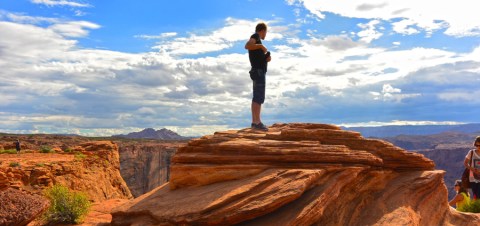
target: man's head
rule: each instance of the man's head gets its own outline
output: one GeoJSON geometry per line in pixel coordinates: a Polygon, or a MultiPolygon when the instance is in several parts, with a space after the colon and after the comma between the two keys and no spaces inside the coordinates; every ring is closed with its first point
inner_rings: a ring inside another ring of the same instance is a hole
{"type": "Polygon", "coordinates": [[[480,136],[477,136],[475,140],[474,145],[475,147],[480,148],[480,136]]]}
{"type": "Polygon", "coordinates": [[[462,181],[460,180],[456,180],[454,186],[454,190],[458,192],[460,189],[462,185],[462,181]]]}
{"type": "Polygon", "coordinates": [[[259,23],[256,25],[255,32],[259,34],[261,39],[264,40],[266,36],[267,30],[267,26],[266,24],[262,22],[263,23],[259,23]]]}

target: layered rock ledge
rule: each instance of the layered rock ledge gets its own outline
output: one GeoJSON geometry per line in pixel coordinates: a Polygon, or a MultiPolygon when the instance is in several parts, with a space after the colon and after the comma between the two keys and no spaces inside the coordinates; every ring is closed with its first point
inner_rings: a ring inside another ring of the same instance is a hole
{"type": "Polygon", "coordinates": [[[119,198],[128,199],[133,197],[125,182],[120,174],[120,165],[118,149],[117,145],[110,141],[95,141],[93,142],[86,142],[73,147],[72,153],[57,154],[51,153],[47,154],[37,153],[5,155],[0,156],[0,191],[9,187],[22,190],[26,190],[39,195],[43,195],[43,190],[56,184],[60,184],[66,186],[72,190],[85,192],[91,201],[96,202],[119,198]],[[17,163],[19,166],[11,166],[10,163],[17,163]]]}
{"type": "Polygon", "coordinates": [[[444,172],[434,170],[434,163],[422,155],[406,151],[383,141],[363,138],[358,132],[345,131],[334,125],[299,123],[273,125],[268,132],[259,132],[248,129],[221,132],[190,141],[188,145],[178,149],[172,160],[170,182],[153,190],[118,208],[112,213],[112,225],[327,225],[480,225],[480,216],[473,214],[463,214],[449,208],[447,198],[447,191],[443,181],[444,172]]]}

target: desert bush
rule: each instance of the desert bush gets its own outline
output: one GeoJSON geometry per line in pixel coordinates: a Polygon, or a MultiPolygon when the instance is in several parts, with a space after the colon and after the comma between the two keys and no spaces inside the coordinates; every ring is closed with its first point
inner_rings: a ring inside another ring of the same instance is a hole
{"type": "Polygon", "coordinates": [[[86,158],[87,156],[84,154],[80,152],[75,152],[74,155],[74,159],[77,160],[82,160],[86,158]]]}
{"type": "Polygon", "coordinates": [[[51,147],[47,146],[41,146],[40,151],[40,153],[54,153],[54,152],[51,147]]]}
{"type": "Polygon", "coordinates": [[[64,152],[69,153],[73,152],[73,150],[72,149],[67,147],[68,148],[63,149],[64,152]]]}
{"type": "Polygon", "coordinates": [[[83,222],[84,218],[88,214],[91,204],[87,197],[84,193],[80,192],[74,192],[70,191],[67,187],[60,185],[55,185],[45,191],[45,196],[50,200],[50,206],[46,213],[45,213],[43,217],[46,223],[50,225],[63,224],[77,224],[83,222]]]}
{"type": "Polygon", "coordinates": [[[21,165],[17,162],[10,162],[9,166],[12,167],[17,167],[21,165]]]}
{"type": "Polygon", "coordinates": [[[46,165],[43,163],[38,163],[34,166],[40,167],[44,167],[46,165]]]}
{"type": "Polygon", "coordinates": [[[463,212],[480,213],[480,200],[472,200],[472,201],[464,205],[457,208],[457,210],[463,212]]]}
{"type": "Polygon", "coordinates": [[[9,149],[7,150],[2,150],[1,149],[0,154],[15,154],[18,152],[14,149],[9,149]]]}

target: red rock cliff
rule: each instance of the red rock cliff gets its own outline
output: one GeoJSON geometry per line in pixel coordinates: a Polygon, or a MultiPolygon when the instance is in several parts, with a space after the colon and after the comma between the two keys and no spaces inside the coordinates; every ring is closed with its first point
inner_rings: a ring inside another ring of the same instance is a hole
{"type": "Polygon", "coordinates": [[[318,124],[276,124],[266,133],[246,130],[220,132],[191,141],[188,145],[179,149],[172,160],[170,183],[160,187],[116,209],[113,213],[112,225],[230,225],[234,224],[247,225],[480,225],[480,217],[473,214],[461,214],[449,208],[447,198],[447,191],[443,181],[443,171],[435,171],[433,162],[422,155],[406,151],[384,141],[364,139],[359,133],[341,130],[338,126],[318,124]]]}
{"type": "Polygon", "coordinates": [[[0,225],[24,225],[32,220],[48,207],[48,202],[43,196],[43,190],[55,184],[62,184],[73,190],[85,192],[90,200],[96,202],[112,199],[126,199],[133,198],[125,182],[120,174],[120,165],[117,145],[110,141],[97,141],[82,143],[72,149],[78,154],[70,153],[59,154],[53,153],[44,154],[40,153],[4,154],[0,155],[0,225]]]}
{"type": "Polygon", "coordinates": [[[116,144],[110,141],[97,141],[95,142],[86,142],[74,147],[73,151],[83,154],[45,154],[39,153],[5,155],[0,156],[0,188],[11,187],[36,193],[41,194],[43,189],[51,186],[54,184],[61,184],[66,186],[73,190],[85,192],[91,200],[96,202],[116,198],[133,198],[119,171],[120,166],[118,148],[116,144]],[[13,162],[18,162],[18,166],[13,167],[9,165],[13,162]]]}

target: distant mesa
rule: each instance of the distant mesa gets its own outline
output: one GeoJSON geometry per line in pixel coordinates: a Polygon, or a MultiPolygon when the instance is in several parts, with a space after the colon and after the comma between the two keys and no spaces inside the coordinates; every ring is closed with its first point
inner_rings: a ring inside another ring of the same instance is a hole
{"type": "Polygon", "coordinates": [[[164,128],[159,130],[155,130],[152,128],[147,128],[139,132],[133,132],[126,135],[114,135],[111,137],[118,138],[141,139],[148,139],[167,140],[182,140],[189,139],[188,137],[184,137],[170,130],[164,128]]]}

